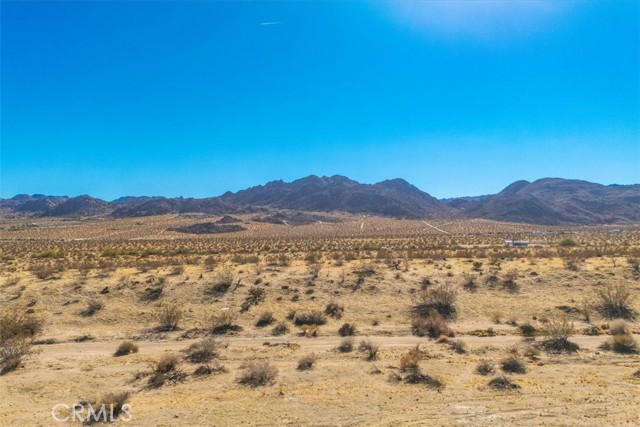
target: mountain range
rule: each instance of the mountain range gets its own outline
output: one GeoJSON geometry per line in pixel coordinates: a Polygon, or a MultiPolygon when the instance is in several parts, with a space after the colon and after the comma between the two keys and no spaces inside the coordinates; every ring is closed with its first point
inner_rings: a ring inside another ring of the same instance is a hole
{"type": "Polygon", "coordinates": [[[373,184],[363,184],[342,176],[321,177],[311,176],[288,183],[280,180],[233,193],[229,192],[217,197],[204,198],[124,197],[109,202],[86,195],[75,197],[39,195],[18,195],[9,199],[0,199],[0,212],[4,215],[24,215],[38,217],[137,217],[167,214],[200,213],[219,215],[246,213],[267,213],[279,210],[291,210],[305,212],[342,212],[412,219],[451,219],[476,218],[546,225],[572,225],[640,223],[640,185],[602,185],[585,181],[554,178],[545,178],[533,182],[523,181],[514,182],[497,194],[472,197],[463,197],[438,200],[402,179],[392,179],[373,184]]]}

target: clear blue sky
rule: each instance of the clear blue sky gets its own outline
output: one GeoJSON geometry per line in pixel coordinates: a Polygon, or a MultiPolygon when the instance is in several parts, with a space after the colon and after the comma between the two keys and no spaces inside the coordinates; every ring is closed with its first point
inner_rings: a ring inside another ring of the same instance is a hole
{"type": "Polygon", "coordinates": [[[608,184],[640,183],[640,1],[596,1],[332,2],[130,1],[1,2],[1,198],[21,193],[89,194],[109,200],[124,195],[211,196],[276,179],[291,180],[305,176],[342,174],[366,183],[400,176],[436,197],[495,193],[516,179],[532,180],[548,176],[583,179],[608,184]]]}

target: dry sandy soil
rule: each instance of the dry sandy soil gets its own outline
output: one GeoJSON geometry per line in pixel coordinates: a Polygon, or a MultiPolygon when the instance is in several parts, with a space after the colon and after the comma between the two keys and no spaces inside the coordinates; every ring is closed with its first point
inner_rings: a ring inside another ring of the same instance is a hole
{"type": "MultiPolygon", "coordinates": [[[[50,415],[53,405],[94,401],[105,393],[128,391],[133,419],[114,424],[138,426],[402,426],[599,426],[640,425],[640,368],[640,355],[603,350],[600,346],[613,338],[609,327],[615,323],[597,310],[597,291],[611,285],[623,285],[630,291],[629,306],[640,312],[640,275],[633,263],[640,255],[640,227],[621,227],[618,234],[607,228],[551,228],[477,221],[428,223],[343,215],[340,223],[292,226],[251,222],[250,216],[240,217],[247,231],[222,236],[184,235],[167,229],[210,219],[197,217],[156,217],[139,219],[79,221],[7,219],[0,221],[0,312],[25,313],[43,320],[45,325],[19,367],[0,376],[0,426],[64,426],[82,423],[58,422],[50,415]],[[443,286],[455,290],[456,316],[448,321],[454,337],[434,339],[412,335],[412,310],[426,291],[443,286]],[[578,351],[558,354],[539,349],[549,324],[560,319],[572,321],[578,351]],[[218,342],[218,354],[211,363],[226,369],[201,376],[193,374],[200,365],[185,361],[185,348],[210,336],[218,342]],[[253,360],[268,361],[278,372],[272,383],[252,388],[237,382],[244,363],[253,360]],[[345,308],[340,319],[326,315],[326,323],[306,332],[294,324],[289,312],[323,311],[330,302],[345,308]],[[402,357],[412,350],[420,356],[420,372],[439,380],[443,386],[398,382],[402,357]],[[155,388],[149,386],[153,364],[166,354],[178,356],[180,379],[155,388]],[[492,378],[502,375],[501,361],[515,354],[527,372],[504,374],[519,388],[499,390],[487,386],[492,378]],[[183,314],[176,331],[157,331],[160,309],[177,305],[183,314]],[[243,328],[231,334],[212,335],[212,316],[233,313],[233,323],[243,328]],[[337,351],[342,340],[337,331],[346,322],[357,327],[353,352],[337,351]],[[364,339],[380,346],[376,360],[369,361],[357,345],[364,339]],[[115,358],[116,347],[127,339],[137,344],[138,352],[115,358]],[[531,247],[523,249],[504,248],[503,239],[513,237],[530,240],[531,247]],[[298,360],[312,352],[317,357],[311,370],[297,370],[298,360]],[[209,291],[226,275],[232,276],[232,286],[214,295],[209,291]],[[263,328],[255,326],[259,316],[269,310],[277,321],[263,328]],[[496,373],[484,376],[475,372],[481,360],[493,364],[496,373]],[[283,321],[290,332],[273,337],[272,328],[283,321]],[[254,304],[241,308],[255,289],[262,289],[254,304]],[[520,328],[529,323],[535,335],[526,340],[520,328]],[[82,314],[93,301],[101,306],[91,315],[82,314]],[[571,239],[577,246],[558,246],[563,239],[571,239]]],[[[638,342],[639,324],[628,318],[626,328],[638,342]]]]}

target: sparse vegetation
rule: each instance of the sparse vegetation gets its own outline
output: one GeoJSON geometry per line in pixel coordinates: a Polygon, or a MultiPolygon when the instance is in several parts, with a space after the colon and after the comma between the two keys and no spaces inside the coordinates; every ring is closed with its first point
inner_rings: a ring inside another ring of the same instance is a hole
{"type": "Polygon", "coordinates": [[[270,385],[274,382],[278,374],[278,370],[266,361],[252,361],[244,363],[241,368],[242,370],[236,381],[240,384],[250,387],[258,387],[270,385]]]}
{"type": "Polygon", "coordinates": [[[123,341],[118,347],[115,353],[114,352],[114,356],[118,357],[127,355],[138,352],[138,346],[132,342],[130,341],[123,341]]]}

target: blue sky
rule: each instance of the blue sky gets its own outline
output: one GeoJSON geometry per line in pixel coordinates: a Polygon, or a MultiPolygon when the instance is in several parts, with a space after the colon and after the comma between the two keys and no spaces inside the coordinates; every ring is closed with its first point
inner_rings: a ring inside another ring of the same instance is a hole
{"type": "Polygon", "coordinates": [[[400,176],[438,198],[493,193],[518,179],[532,180],[548,176],[583,179],[606,184],[640,183],[640,2],[619,0],[591,2],[552,1],[346,2],[117,1],[1,2],[1,105],[0,198],[22,193],[89,194],[109,200],[123,195],[212,196],[277,179],[291,180],[309,175],[343,175],[367,183],[400,176]]]}

